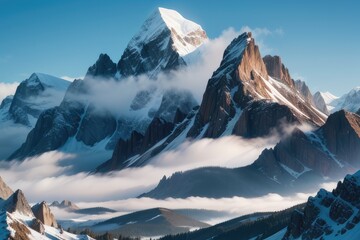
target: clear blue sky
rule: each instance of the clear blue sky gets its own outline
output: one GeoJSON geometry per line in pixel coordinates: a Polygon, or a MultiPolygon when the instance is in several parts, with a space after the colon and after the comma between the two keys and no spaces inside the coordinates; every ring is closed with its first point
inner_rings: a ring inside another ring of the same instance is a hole
{"type": "Polygon", "coordinates": [[[26,78],[33,72],[42,72],[58,76],[70,76],[75,77],[84,75],[88,67],[94,63],[100,53],[107,53],[117,62],[132,35],[137,32],[142,23],[155,8],[160,6],[177,10],[184,16],[200,24],[211,38],[218,36],[225,28],[232,27],[238,30],[246,25],[252,28],[282,29],[283,33],[267,36],[264,40],[266,46],[272,49],[272,54],[280,55],[293,76],[303,76],[313,90],[328,90],[338,95],[345,93],[355,86],[360,85],[360,63],[359,59],[360,47],[360,5],[359,1],[333,1],[319,0],[315,1],[275,0],[251,1],[233,0],[229,1],[193,0],[160,0],[53,0],[0,0],[0,81],[5,82],[21,81],[26,78]]]}

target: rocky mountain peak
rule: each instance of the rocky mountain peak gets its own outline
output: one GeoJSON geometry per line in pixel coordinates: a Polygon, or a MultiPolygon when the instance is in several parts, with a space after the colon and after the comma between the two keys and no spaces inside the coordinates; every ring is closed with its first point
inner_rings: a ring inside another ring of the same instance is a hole
{"type": "Polygon", "coordinates": [[[117,70],[116,65],[107,54],[100,54],[99,58],[98,59],[95,64],[90,67],[89,67],[88,71],[86,75],[88,76],[97,77],[101,77],[105,78],[114,77],[116,73],[117,70]]]}
{"type": "Polygon", "coordinates": [[[124,52],[117,66],[121,76],[125,76],[145,74],[154,77],[161,71],[168,71],[186,65],[185,61],[182,57],[194,51],[205,42],[208,40],[205,31],[198,24],[186,19],[177,12],[173,10],[162,8],[157,8],[143,24],[139,32],[132,38],[124,52]]]}
{"type": "Polygon", "coordinates": [[[29,78],[21,82],[17,88],[11,103],[8,113],[11,119],[16,123],[22,124],[27,126],[31,126],[35,123],[30,122],[32,118],[37,119],[42,111],[46,109],[51,107],[56,106],[61,102],[63,95],[70,84],[70,82],[53,76],[41,73],[33,73],[29,78]]]}
{"type": "MultiPolygon", "coordinates": [[[[313,96],[309,88],[305,82],[299,79],[295,81],[294,80],[295,88],[295,89],[303,96],[304,100],[313,105],[314,105],[313,98],[313,96]]],[[[320,108],[319,110],[321,110],[320,108]]]]}
{"type": "Polygon", "coordinates": [[[32,207],[32,210],[36,218],[46,225],[57,228],[58,226],[57,222],[49,207],[46,202],[43,201],[43,202],[37,204],[32,207]]]}
{"type": "Polygon", "coordinates": [[[76,204],[68,200],[64,200],[60,203],[57,201],[55,201],[49,206],[61,208],[65,208],[65,209],[67,208],[73,210],[81,209],[76,205],[76,204]]]}
{"type": "Polygon", "coordinates": [[[22,191],[21,190],[17,190],[16,192],[12,194],[9,198],[2,202],[0,202],[0,208],[10,213],[18,212],[19,213],[26,216],[34,217],[33,213],[30,206],[27,201],[22,191]]]}
{"type": "Polygon", "coordinates": [[[268,74],[272,77],[276,79],[281,81],[287,85],[291,87],[294,87],[294,82],[291,77],[288,70],[284,65],[282,62],[281,57],[277,56],[266,55],[263,59],[264,62],[266,66],[268,74]]]}
{"type": "Polygon", "coordinates": [[[8,199],[13,193],[12,189],[8,187],[6,183],[5,183],[1,177],[0,178],[0,198],[4,200],[8,199]]]}
{"type": "Polygon", "coordinates": [[[173,43],[173,49],[177,51],[181,57],[182,56],[187,55],[193,51],[204,42],[207,38],[205,31],[201,27],[201,26],[185,18],[179,13],[177,11],[160,7],[153,12],[148,19],[144,22],[138,35],[135,35],[129,44],[131,46],[136,45],[140,42],[146,43],[158,37],[164,31],[170,31],[171,35],[170,36],[173,43]]]}

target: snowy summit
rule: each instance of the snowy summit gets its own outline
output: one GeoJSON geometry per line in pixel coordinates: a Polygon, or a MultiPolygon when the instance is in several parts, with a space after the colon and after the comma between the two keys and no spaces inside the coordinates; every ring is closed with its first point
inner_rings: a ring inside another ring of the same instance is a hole
{"type": "MultiPolygon", "coordinates": [[[[165,31],[170,30],[171,34],[171,39],[173,42],[173,49],[177,51],[180,56],[184,56],[194,51],[208,39],[205,32],[201,26],[185,18],[179,13],[177,11],[163,8],[159,7],[161,8],[156,9],[144,23],[141,28],[138,34],[133,37],[129,44],[129,47],[135,47],[151,41],[155,39],[165,31]]],[[[163,43],[165,48],[170,39],[164,39],[163,43]]]]}

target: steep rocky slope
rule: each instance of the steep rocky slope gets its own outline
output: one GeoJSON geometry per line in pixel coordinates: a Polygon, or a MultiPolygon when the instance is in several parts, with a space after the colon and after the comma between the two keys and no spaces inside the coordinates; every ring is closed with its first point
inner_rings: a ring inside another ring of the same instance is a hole
{"type": "Polygon", "coordinates": [[[331,239],[358,239],[360,236],[360,212],[359,208],[360,190],[360,173],[358,172],[353,175],[346,176],[343,182],[339,182],[336,188],[331,192],[326,191],[322,188],[315,197],[310,197],[303,211],[295,211],[291,217],[291,221],[288,227],[285,236],[281,239],[285,240],[292,239],[322,239],[326,240],[331,239]]]}

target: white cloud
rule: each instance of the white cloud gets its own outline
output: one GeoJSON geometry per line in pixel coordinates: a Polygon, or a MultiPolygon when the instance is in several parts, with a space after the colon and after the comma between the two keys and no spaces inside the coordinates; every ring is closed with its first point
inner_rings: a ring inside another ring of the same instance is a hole
{"type": "Polygon", "coordinates": [[[118,216],[141,210],[161,207],[171,209],[205,209],[219,212],[219,217],[205,220],[206,222],[213,225],[236,217],[256,212],[265,212],[282,210],[307,201],[308,197],[314,195],[314,193],[299,193],[292,196],[283,196],[271,193],[262,197],[250,198],[237,197],[216,199],[212,198],[196,197],[191,197],[183,199],[179,199],[169,198],[162,200],[147,198],[132,198],[121,200],[98,202],[78,202],[77,205],[82,208],[100,207],[100,206],[116,210],[118,212],[94,216],[86,216],[67,212],[61,209],[53,208],[53,212],[58,219],[73,219],[92,220],[107,219],[118,216]]]}
{"type": "MultiPolygon", "coordinates": [[[[200,167],[208,166],[239,167],[247,165],[254,161],[264,148],[270,147],[275,144],[276,139],[263,139],[245,140],[239,137],[232,136],[216,139],[204,139],[192,142],[185,142],[175,149],[161,154],[146,166],[137,168],[131,168],[105,175],[89,175],[86,173],[80,173],[69,175],[73,172],[70,164],[64,164],[64,162],[75,164],[82,165],[91,160],[80,155],[72,154],[68,154],[56,151],[48,152],[36,157],[29,158],[21,162],[16,161],[8,162],[1,162],[0,168],[0,174],[12,188],[19,188],[23,190],[32,201],[36,201],[45,200],[49,201],[67,199],[89,201],[95,201],[111,199],[118,199],[138,196],[142,193],[150,190],[156,186],[161,178],[165,175],[170,176],[175,172],[188,170],[200,167]],[[88,189],[96,189],[96,194],[92,191],[88,189]]],[[[88,163],[86,165],[94,165],[94,163],[88,163]]]]}
{"type": "Polygon", "coordinates": [[[14,95],[17,87],[19,84],[18,82],[10,83],[8,83],[0,82],[0,103],[6,97],[10,95],[14,95]]]}

